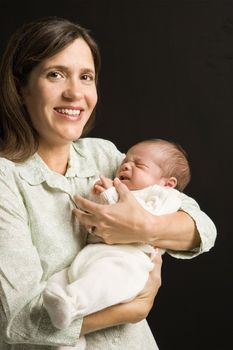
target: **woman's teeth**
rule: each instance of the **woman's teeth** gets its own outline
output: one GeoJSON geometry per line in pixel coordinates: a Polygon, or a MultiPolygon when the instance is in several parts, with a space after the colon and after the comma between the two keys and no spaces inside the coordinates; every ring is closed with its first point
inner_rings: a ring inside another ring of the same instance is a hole
{"type": "Polygon", "coordinates": [[[68,115],[72,116],[76,116],[80,114],[81,111],[80,110],[66,109],[57,109],[56,108],[57,112],[68,115]]]}

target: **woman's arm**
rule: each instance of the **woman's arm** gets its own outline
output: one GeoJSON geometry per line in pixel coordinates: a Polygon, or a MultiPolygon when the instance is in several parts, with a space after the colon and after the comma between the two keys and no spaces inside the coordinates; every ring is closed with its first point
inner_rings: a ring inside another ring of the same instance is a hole
{"type": "Polygon", "coordinates": [[[32,239],[30,228],[30,224],[26,209],[13,175],[13,168],[6,161],[0,160],[0,330],[1,338],[5,343],[14,344],[37,344],[43,346],[58,346],[65,344],[72,346],[76,344],[78,335],[80,331],[82,323],[82,319],[74,321],[68,330],[58,330],[53,326],[45,309],[43,306],[41,294],[47,282],[43,278],[43,264],[40,259],[37,249],[32,239]]]}
{"type": "Polygon", "coordinates": [[[154,216],[141,207],[125,185],[120,182],[119,179],[115,179],[114,184],[119,194],[119,201],[113,205],[101,205],[90,201],[79,196],[75,196],[76,204],[83,210],[74,209],[74,213],[85,226],[92,226],[96,228],[95,233],[104,239],[107,244],[122,243],[145,242],[161,248],[173,250],[185,251],[189,251],[200,246],[201,238],[200,234],[202,229],[209,238],[210,242],[208,248],[202,250],[204,251],[214,244],[216,233],[215,227],[212,222],[200,209],[196,202],[191,199],[186,206],[188,207],[187,214],[184,205],[179,212],[158,216],[154,216]],[[202,225],[197,226],[196,221],[201,221],[202,225]]]}
{"type": "Polygon", "coordinates": [[[150,311],[153,305],[155,297],[161,285],[161,269],[162,261],[160,253],[157,253],[154,259],[155,266],[153,270],[150,274],[146,285],[142,292],[132,301],[128,303],[124,303],[113,306],[100,311],[90,315],[84,317],[81,333],[82,335],[99,330],[105,328],[127,323],[135,323],[140,321],[146,318],[150,311]]]}

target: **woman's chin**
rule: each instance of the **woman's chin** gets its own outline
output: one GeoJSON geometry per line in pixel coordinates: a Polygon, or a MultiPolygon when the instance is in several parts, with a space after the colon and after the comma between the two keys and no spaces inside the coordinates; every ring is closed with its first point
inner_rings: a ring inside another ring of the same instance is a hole
{"type": "Polygon", "coordinates": [[[71,132],[67,132],[63,134],[63,136],[64,140],[70,143],[75,141],[79,139],[81,137],[83,130],[84,129],[79,130],[81,129],[77,130],[75,133],[74,130],[71,130],[71,132]]]}

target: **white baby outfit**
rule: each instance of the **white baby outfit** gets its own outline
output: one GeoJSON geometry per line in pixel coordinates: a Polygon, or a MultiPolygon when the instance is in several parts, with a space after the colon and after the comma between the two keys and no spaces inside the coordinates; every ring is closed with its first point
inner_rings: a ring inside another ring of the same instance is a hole
{"type": "MultiPolygon", "coordinates": [[[[59,328],[67,328],[74,319],[96,312],[112,305],[132,300],[143,288],[154,265],[152,260],[157,251],[152,246],[143,244],[108,245],[103,243],[97,243],[95,244],[89,244],[80,251],[69,268],[61,275],[61,272],[54,276],[48,283],[44,293],[44,303],[54,325],[59,328]],[[64,278],[64,273],[69,277],[67,282],[64,278]]],[[[154,185],[141,190],[132,191],[137,200],[146,210],[155,215],[159,215],[171,213],[179,210],[181,205],[180,192],[174,189],[154,185]]],[[[101,201],[110,204],[118,202],[118,194],[113,186],[101,194],[101,201]]],[[[84,339],[82,337],[75,349],[85,349],[84,339]]]]}

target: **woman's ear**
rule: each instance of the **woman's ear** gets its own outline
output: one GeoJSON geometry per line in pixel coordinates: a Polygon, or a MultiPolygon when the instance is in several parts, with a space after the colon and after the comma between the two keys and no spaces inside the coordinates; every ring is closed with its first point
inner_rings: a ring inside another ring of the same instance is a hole
{"type": "Polygon", "coordinates": [[[167,178],[165,181],[165,187],[175,188],[177,185],[177,179],[174,177],[169,177],[171,178],[167,178]]]}

